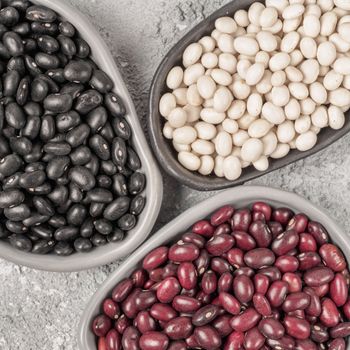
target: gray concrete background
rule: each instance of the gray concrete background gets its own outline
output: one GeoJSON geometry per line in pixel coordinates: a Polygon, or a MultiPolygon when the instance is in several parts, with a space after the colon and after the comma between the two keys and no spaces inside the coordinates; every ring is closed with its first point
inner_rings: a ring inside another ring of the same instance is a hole
{"type": "MultiPolygon", "coordinates": [[[[117,268],[118,262],[98,268],[78,273],[56,274],[37,271],[0,260],[0,350],[77,350],[76,331],[80,316],[88,300],[110,273],[117,268]]],[[[145,126],[148,92],[152,77],[166,51],[193,26],[216,9],[228,2],[228,0],[69,0],[69,2],[88,16],[111,48],[135,102],[140,117],[145,126]]],[[[316,155],[256,180],[250,183],[277,187],[295,192],[326,208],[333,217],[345,228],[350,227],[350,180],[350,156],[349,152],[350,134],[328,149],[316,155]]],[[[164,201],[157,225],[159,227],[196,203],[212,195],[212,193],[200,193],[184,187],[165,176],[164,201]]]]}

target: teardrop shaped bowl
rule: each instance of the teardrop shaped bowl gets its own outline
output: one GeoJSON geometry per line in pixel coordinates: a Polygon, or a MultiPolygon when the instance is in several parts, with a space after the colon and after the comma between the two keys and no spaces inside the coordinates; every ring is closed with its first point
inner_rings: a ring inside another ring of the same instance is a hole
{"type": "MultiPolygon", "coordinates": [[[[166,87],[166,79],[169,72],[175,65],[181,65],[183,52],[189,44],[196,42],[202,37],[211,33],[215,26],[216,19],[225,16],[233,16],[236,11],[242,9],[248,9],[248,7],[257,0],[235,0],[221,8],[205,19],[196,26],[175,45],[164,58],[155,74],[152,84],[149,99],[148,122],[149,133],[152,147],[157,158],[164,171],[181,183],[200,191],[210,191],[223,189],[239,185],[251,180],[269,173],[299,160],[303,159],[320,151],[338,140],[350,131],[350,112],[346,112],[346,123],[341,130],[333,130],[329,128],[324,128],[318,136],[318,142],[314,148],[305,152],[301,152],[297,150],[293,150],[285,157],[281,159],[271,160],[268,170],[261,172],[251,166],[244,169],[242,175],[239,179],[232,181],[214,176],[204,176],[196,172],[192,172],[184,168],[177,160],[177,153],[173,147],[171,142],[164,137],[162,133],[164,123],[164,119],[159,112],[159,102],[162,95],[170,90],[166,87]]],[[[259,0],[260,3],[265,1],[259,0]]]]}

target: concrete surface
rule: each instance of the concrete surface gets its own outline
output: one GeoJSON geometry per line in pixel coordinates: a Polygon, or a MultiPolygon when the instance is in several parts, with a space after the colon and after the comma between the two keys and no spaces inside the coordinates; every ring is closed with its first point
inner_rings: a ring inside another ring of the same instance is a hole
{"type": "MultiPolygon", "coordinates": [[[[117,268],[118,262],[107,266],[79,273],[55,274],[36,271],[0,260],[0,350],[76,350],[76,330],[79,318],[88,300],[109,274],[117,268]]],[[[69,0],[71,4],[77,7],[91,19],[111,48],[134,99],[140,117],[144,122],[146,118],[147,96],[151,80],[157,66],[168,49],[187,31],[199,21],[216,9],[228,2],[228,0],[69,0]]],[[[254,181],[251,183],[278,187],[295,192],[326,208],[345,228],[350,227],[350,183],[349,179],[350,170],[349,135],[319,154],[254,181]]],[[[181,186],[166,176],[165,180],[164,201],[157,227],[167,222],[192,205],[212,195],[212,193],[200,193],[181,186]]]]}

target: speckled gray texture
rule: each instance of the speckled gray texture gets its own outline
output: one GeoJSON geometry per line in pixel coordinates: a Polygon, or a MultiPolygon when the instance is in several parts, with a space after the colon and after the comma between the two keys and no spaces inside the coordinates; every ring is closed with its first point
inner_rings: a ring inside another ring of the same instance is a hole
{"type": "MultiPolygon", "coordinates": [[[[76,350],[76,329],[80,315],[88,300],[108,275],[117,268],[118,263],[80,273],[60,274],[47,273],[17,266],[0,260],[0,350],[76,350]]],[[[152,77],[164,54],[183,34],[211,12],[228,2],[228,0],[70,0],[71,4],[77,7],[91,19],[111,48],[133,97],[140,116],[145,125],[148,91],[152,77]]],[[[308,159],[251,182],[253,184],[267,185],[293,191],[326,208],[344,228],[350,227],[350,154],[348,150],[350,141],[350,134],[326,150],[308,159]]],[[[212,193],[200,193],[184,187],[165,177],[164,200],[157,227],[172,219],[178,214],[201,200],[210,197],[212,193]]]]}

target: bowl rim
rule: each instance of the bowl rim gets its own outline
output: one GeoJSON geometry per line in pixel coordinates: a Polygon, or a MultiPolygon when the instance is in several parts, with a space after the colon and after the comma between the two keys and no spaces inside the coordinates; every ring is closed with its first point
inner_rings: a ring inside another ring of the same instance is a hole
{"type": "MultiPolygon", "coordinates": [[[[350,262],[350,244],[346,239],[345,231],[324,209],[297,194],[279,189],[263,186],[241,186],[222,191],[216,195],[197,204],[184,212],[163,227],[141,246],[110,275],[90,299],[80,319],[78,331],[78,344],[80,350],[96,350],[95,337],[90,330],[91,323],[93,319],[99,311],[103,300],[112,290],[118,282],[129,275],[140,263],[145,255],[155,248],[163,244],[173,241],[196,222],[208,216],[217,209],[227,204],[238,205],[239,207],[250,204],[256,201],[265,201],[275,206],[285,206],[292,209],[296,212],[303,212],[313,220],[320,222],[328,231],[332,241],[342,248],[342,250],[348,262],[350,262]]],[[[347,349],[350,350],[350,343],[347,349]]]]}
{"type": "MultiPolygon", "coordinates": [[[[166,173],[187,186],[200,191],[211,191],[223,189],[239,185],[259,177],[303,159],[317,153],[327,147],[341,138],[350,131],[350,120],[346,117],[346,123],[342,129],[338,130],[333,130],[328,127],[323,129],[318,136],[318,141],[315,147],[309,151],[303,152],[296,150],[291,150],[289,154],[285,157],[280,159],[270,159],[270,167],[265,171],[261,172],[255,169],[251,166],[244,169],[240,178],[234,181],[227,180],[214,175],[208,176],[204,176],[196,172],[192,172],[184,168],[177,160],[177,153],[173,148],[171,141],[166,139],[162,133],[162,126],[164,123],[164,118],[160,116],[159,109],[159,101],[162,94],[168,90],[165,85],[167,75],[171,68],[178,64],[185,48],[190,44],[199,40],[203,35],[207,35],[214,27],[214,23],[217,18],[224,16],[231,16],[239,9],[246,8],[254,2],[264,2],[264,0],[234,0],[225,5],[214,12],[206,18],[198,23],[175,44],[164,57],[156,71],[151,84],[148,107],[148,129],[152,147],[158,161],[166,173]]],[[[345,115],[350,117],[350,110],[345,115]]]]}
{"type": "Polygon", "coordinates": [[[105,42],[86,16],[62,0],[31,0],[34,4],[47,6],[69,21],[75,26],[79,33],[90,45],[93,57],[98,66],[110,76],[115,84],[114,91],[121,96],[127,110],[126,118],[133,130],[132,142],[142,162],[142,171],[146,176],[147,185],[144,194],[146,198],[146,204],[135,227],[122,242],[110,243],[102,247],[97,247],[88,253],[76,253],[67,257],[60,257],[53,254],[45,255],[37,255],[16,250],[8,242],[0,241],[0,257],[17,264],[41,270],[56,272],[70,272],[84,270],[106,264],[124,257],[130,253],[144,241],[151,232],[160,210],[163,194],[163,184],[159,169],[144,135],[135,107],[112,55],[105,42]]]}

